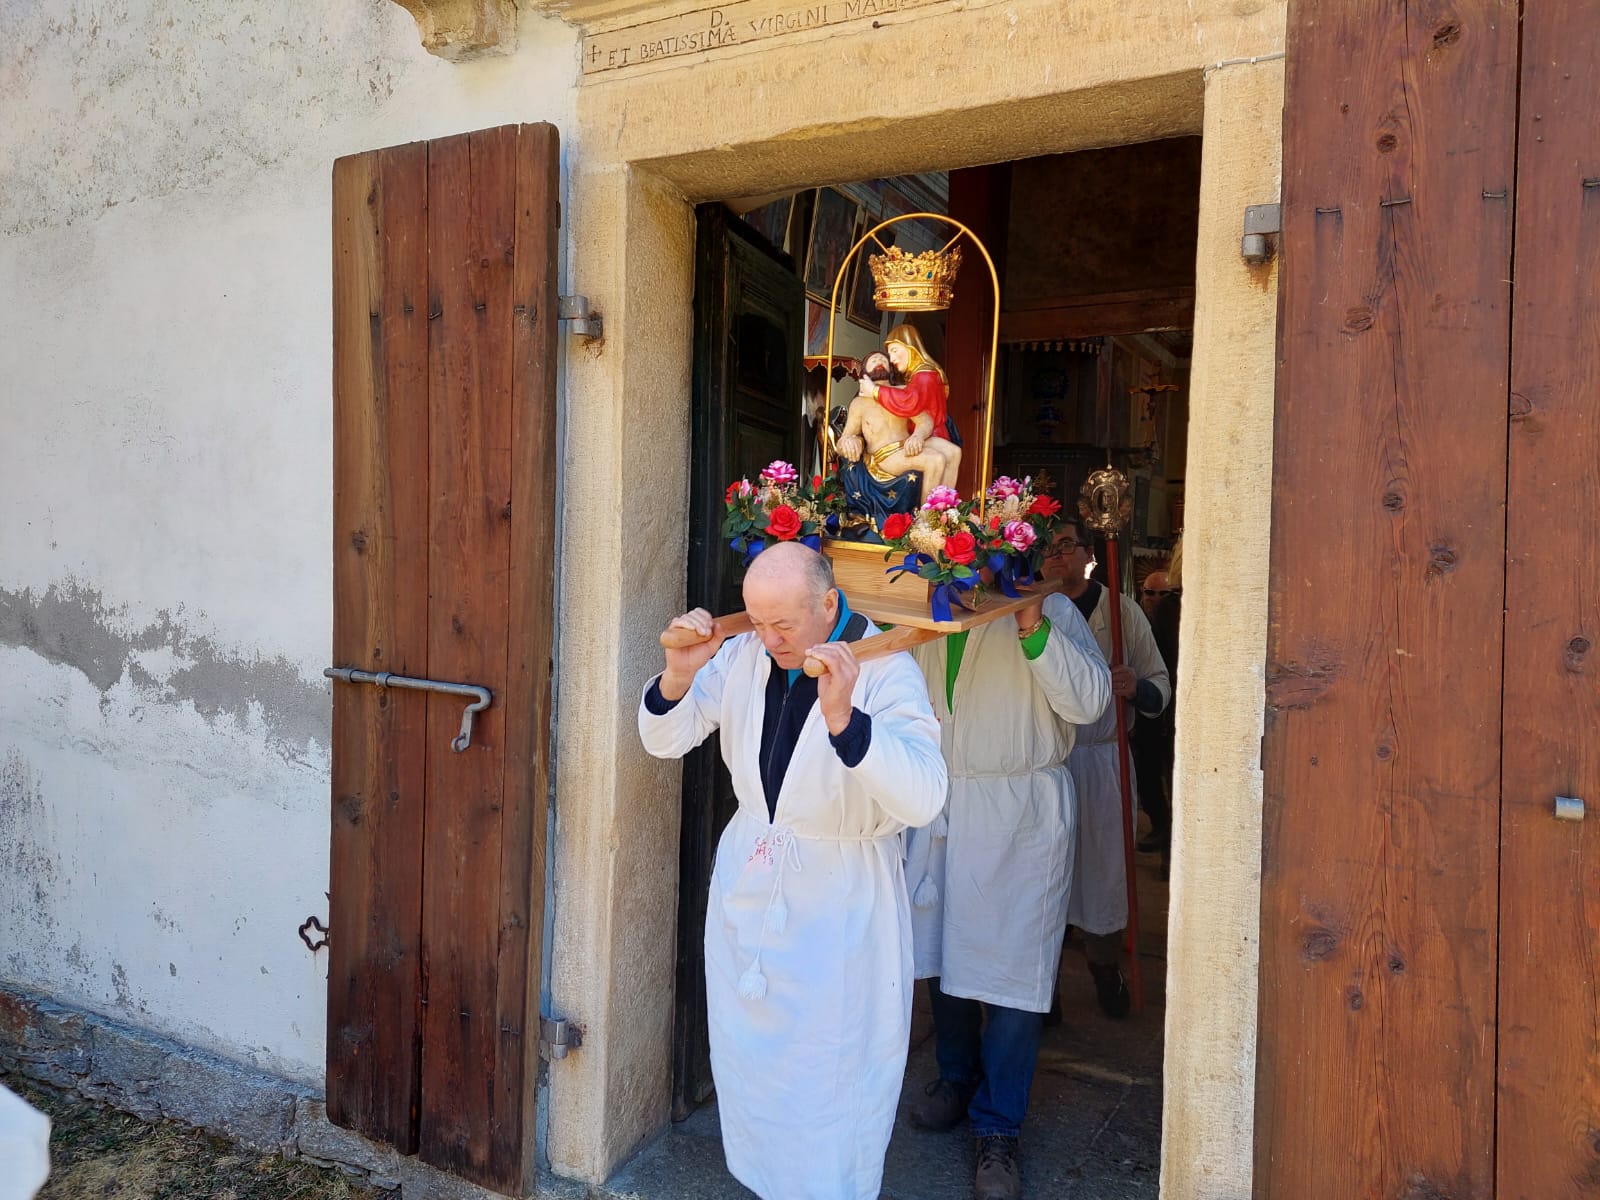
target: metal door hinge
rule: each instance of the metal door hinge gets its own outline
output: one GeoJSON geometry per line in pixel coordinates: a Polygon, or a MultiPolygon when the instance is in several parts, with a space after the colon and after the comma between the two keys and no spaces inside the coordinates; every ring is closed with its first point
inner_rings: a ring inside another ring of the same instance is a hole
{"type": "Polygon", "coordinates": [[[554,1060],[565,1058],[570,1050],[581,1046],[582,1039],[580,1030],[565,1019],[559,1019],[541,1016],[539,1021],[540,1039],[540,1050],[547,1059],[554,1060]]]}
{"type": "Polygon", "coordinates": [[[575,335],[591,339],[597,339],[603,336],[602,318],[598,312],[592,311],[588,297],[581,295],[563,295],[558,297],[558,321],[569,323],[569,331],[575,335]]]}
{"type": "Polygon", "coordinates": [[[1274,255],[1278,236],[1281,232],[1281,203],[1248,206],[1245,210],[1241,254],[1247,263],[1258,265],[1269,261],[1274,255]]]}
{"type": "Polygon", "coordinates": [[[1580,798],[1557,796],[1554,802],[1554,814],[1557,819],[1572,821],[1584,821],[1586,811],[1584,801],[1580,798]]]}

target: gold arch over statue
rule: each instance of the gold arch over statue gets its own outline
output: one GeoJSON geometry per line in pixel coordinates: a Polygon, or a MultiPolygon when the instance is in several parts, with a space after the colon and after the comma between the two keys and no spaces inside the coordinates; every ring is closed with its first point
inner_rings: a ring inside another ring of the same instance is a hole
{"type": "MultiPolygon", "coordinates": [[[[840,292],[850,264],[869,240],[875,241],[886,254],[890,250],[875,236],[882,230],[900,222],[925,219],[941,222],[956,229],[957,233],[939,252],[940,256],[949,251],[963,235],[978,249],[987,265],[993,290],[993,325],[984,401],[983,442],[978,488],[979,519],[984,517],[992,463],[992,431],[995,379],[998,355],[1001,296],[997,270],[992,258],[982,241],[969,227],[951,217],[942,214],[919,212],[897,216],[881,222],[857,240],[845,257],[836,274],[830,301],[830,306],[825,379],[831,381],[834,358],[835,324],[838,312],[840,292]]],[[[822,423],[823,471],[831,470],[838,455],[832,430],[831,390],[825,387],[825,402],[822,423]]],[[[902,311],[898,308],[879,304],[880,311],[902,311]]],[[[904,311],[927,311],[928,305],[916,309],[906,308],[904,311]]]]}

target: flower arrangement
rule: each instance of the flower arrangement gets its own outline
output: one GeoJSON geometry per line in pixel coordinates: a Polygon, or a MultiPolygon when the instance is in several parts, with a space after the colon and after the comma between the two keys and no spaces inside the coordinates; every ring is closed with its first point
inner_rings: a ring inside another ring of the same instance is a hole
{"type": "Polygon", "coordinates": [[[734,551],[744,556],[746,564],[772,542],[798,541],[818,550],[823,532],[833,532],[844,505],[844,492],[833,475],[815,475],[805,481],[793,465],[778,459],[762,469],[754,485],[746,477],[733,482],[726,488],[723,534],[734,551]]]}
{"type": "Polygon", "coordinates": [[[1005,583],[1030,584],[1037,578],[1052,544],[1064,521],[1061,503],[1041,491],[1036,491],[1031,476],[1018,481],[1006,475],[993,480],[986,493],[987,503],[985,517],[991,534],[998,533],[1007,545],[1009,556],[1016,560],[1005,583]]]}
{"type": "Polygon", "coordinates": [[[980,519],[977,501],[963,500],[953,488],[935,487],[917,512],[892,514],[882,524],[880,533],[889,550],[886,560],[898,553],[904,557],[890,572],[912,572],[932,585],[931,606],[935,620],[952,621],[952,607],[971,608],[961,597],[972,590],[976,601],[984,592],[984,571],[1005,596],[1018,598],[1018,587],[1033,584],[1061,521],[1061,505],[1048,496],[1033,493],[1031,480],[1018,481],[1002,476],[993,482],[985,494],[985,511],[980,519]]]}

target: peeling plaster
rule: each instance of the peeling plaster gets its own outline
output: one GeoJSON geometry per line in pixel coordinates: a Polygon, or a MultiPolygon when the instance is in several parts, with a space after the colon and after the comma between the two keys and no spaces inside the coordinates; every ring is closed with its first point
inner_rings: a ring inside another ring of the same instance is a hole
{"type": "Polygon", "coordinates": [[[182,615],[163,610],[156,621],[132,632],[119,628],[118,612],[107,607],[99,591],[71,582],[52,585],[41,594],[0,588],[0,644],[31,650],[51,662],[78,670],[103,694],[127,678],[153,701],[166,704],[188,704],[212,722],[227,714],[243,725],[255,706],[271,737],[284,748],[303,749],[308,741],[327,747],[331,741],[331,699],[326,681],[308,682],[293,663],[281,656],[269,659],[224,650],[208,637],[189,631],[181,622],[182,615]]]}
{"type": "Polygon", "coordinates": [[[56,925],[45,901],[62,874],[59,858],[39,843],[32,831],[46,814],[43,790],[29,762],[19,753],[12,749],[0,765],[0,871],[13,880],[28,880],[32,885],[28,900],[18,898],[7,908],[8,925],[14,927],[19,919],[42,920],[48,932],[55,933],[56,925]]]}

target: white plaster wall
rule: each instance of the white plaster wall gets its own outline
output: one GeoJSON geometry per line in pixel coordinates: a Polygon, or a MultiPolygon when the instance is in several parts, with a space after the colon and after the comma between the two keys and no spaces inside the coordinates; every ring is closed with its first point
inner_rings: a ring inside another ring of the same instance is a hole
{"type": "Polygon", "coordinates": [[[576,32],[524,11],[514,54],[455,66],[424,53],[412,18],[389,0],[56,0],[48,4],[0,3],[0,710],[0,978],[312,1084],[322,1082],[325,970],[295,935],[306,915],[327,913],[329,697],[321,676],[331,641],[330,167],[339,154],[523,120],[571,126],[576,32]]]}

